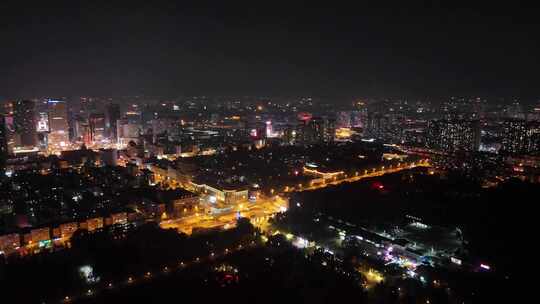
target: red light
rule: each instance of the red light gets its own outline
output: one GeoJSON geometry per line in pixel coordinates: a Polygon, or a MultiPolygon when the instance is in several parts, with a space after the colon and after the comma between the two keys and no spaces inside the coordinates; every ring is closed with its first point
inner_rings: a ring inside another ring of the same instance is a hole
{"type": "Polygon", "coordinates": [[[312,118],[312,114],[310,113],[302,112],[298,114],[298,119],[302,120],[303,121],[308,121],[312,118]]]}
{"type": "Polygon", "coordinates": [[[380,182],[377,181],[373,183],[371,187],[372,187],[372,189],[378,190],[382,190],[384,189],[384,185],[380,182]]]}

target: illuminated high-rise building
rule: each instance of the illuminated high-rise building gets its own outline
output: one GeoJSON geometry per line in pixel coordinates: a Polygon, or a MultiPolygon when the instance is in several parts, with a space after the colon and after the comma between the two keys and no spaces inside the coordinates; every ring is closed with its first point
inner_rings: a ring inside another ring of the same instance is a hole
{"type": "Polygon", "coordinates": [[[523,153],[527,152],[528,139],[527,138],[527,122],[522,119],[510,119],[503,122],[502,139],[502,150],[508,153],[523,153]]]}
{"type": "Polygon", "coordinates": [[[372,113],[367,117],[367,121],[363,125],[364,130],[364,134],[373,138],[384,140],[387,140],[390,136],[389,129],[390,131],[390,122],[388,117],[383,115],[379,113],[372,113]]]}
{"type": "Polygon", "coordinates": [[[89,118],[89,124],[91,137],[91,141],[93,142],[97,142],[101,141],[106,137],[105,134],[105,118],[103,114],[91,114],[89,118]]]}
{"type": "Polygon", "coordinates": [[[530,122],[528,126],[527,132],[528,144],[528,152],[540,152],[540,121],[536,121],[534,122],[530,122]]]}
{"type": "Polygon", "coordinates": [[[351,111],[341,111],[336,113],[336,124],[338,128],[349,128],[352,126],[351,121],[351,111]]]}
{"type": "Polygon", "coordinates": [[[324,127],[324,139],[323,137],[324,142],[333,142],[335,138],[336,130],[336,120],[331,118],[327,118],[324,122],[325,122],[324,127]]]}
{"type": "Polygon", "coordinates": [[[467,151],[478,151],[480,144],[480,125],[478,120],[437,120],[429,122],[428,129],[427,147],[440,150],[444,152],[467,151]]]}
{"type": "Polygon", "coordinates": [[[6,132],[7,148],[7,152],[8,154],[12,154],[14,152],[16,136],[15,137],[15,132],[13,119],[13,115],[5,115],[3,116],[4,122],[4,124],[6,132]]]}
{"type": "Polygon", "coordinates": [[[106,136],[112,141],[116,141],[117,139],[117,122],[120,118],[120,106],[117,104],[111,104],[107,106],[105,116],[105,120],[106,136]]]}
{"type": "Polygon", "coordinates": [[[50,132],[48,138],[48,142],[50,146],[57,147],[65,147],[69,142],[69,130],[67,110],[67,106],[65,101],[59,100],[48,100],[48,106],[49,126],[50,132]]]}
{"type": "Polygon", "coordinates": [[[29,100],[18,100],[13,103],[13,119],[15,135],[16,139],[15,141],[15,145],[21,147],[35,147],[37,138],[37,134],[36,129],[34,113],[34,102],[29,100]]]}
{"type": "Polygon", "coordinates": [[[37,127],[36,129],[38,133],[41,132],[48,132],[50,131],[49,124],[49,115],[47,111],[42,111],[38,113],[37,123],[37,127]]]}
{"type": "Polygon", "coordinates": [[[292,125],[288,125],[284,128],[283,133],[283,142],[287,145],[294,145],[297,139],[297,129],[292,125]]]}
{"type": "Polygon", "coordinates": [[[117,127],[117,139],[119,144],[123,145],[127,145],[130,141],[137,142],[141,132],[142,126],[138,124],[133,123],[126,119],[118,120],[117,127]]]}
{"type": "Polygon", "coordinates": [[[368,118],[368,113],[367,108],[361,108],[361,109],[354,111],[351,112],[351,127],[356,128],[366,128],[366,126],[368,118]]]}
{"type": "Polygon", "coordinates": [[[4,115],[0,114],[0,171],[3,170],[7,156],[8,152],[8,132],[6,127],[6,123],[4,115]]]}
{"type": "Polygon", "coordinates": [[[330,142],[334,140],[335,130],[335,120],[321,117],[313,117],[308,120],[299,120],[295,134],[295,142],[298,144],[308,145],[309,144],[316,144],[326,142],[330,142]]]}

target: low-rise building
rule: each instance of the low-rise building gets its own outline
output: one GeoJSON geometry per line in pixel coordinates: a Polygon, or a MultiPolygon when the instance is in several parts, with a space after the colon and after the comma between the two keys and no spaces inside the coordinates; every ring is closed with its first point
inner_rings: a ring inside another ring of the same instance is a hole
{"type": "Polygon", "coordinates": [[[24,234],[24,243],[27,244],[36,244],[40,242],[41,241],[46,241],[51,239],[51,234],[50,236],[51,229],[48,227],[42,227],[44,228],[39,228],[31,229],[28,233],[24,234]]]}
{"type": "Polygon", "coordinates": [[[248,186],[239,184],[238,185],[228,184],[227,185],[223,184],[222,185],[215,183],[198,183],[192,181],[191,185],[197,192],[206,194],[210,196],[215,198],[216,201],[222,202],[226,204],[232,204],[248,200],[248,186]]]}
{"type": "Polygon", "coordinates": [[[59,226],[60,233],[59,237],[66,238],[71,238],[74,232],[78,230],[79,226],[77,222],[71,222],[67,223],[64,223],[60,225],[59,226]]]}
{"type": "Polygon", "coordinates": [[[7,254],[9,254],[15,251],[21,246],[21,242],[20,235],[17,233],[10,233],[12,234],[8,234],[0,236],[0,253],[7,254]]]}
{"type": "Polygon", "coordinates": [[[103,228],[104,222],[103,223],[103,218],[99,217],[95,218],[92,218],[88,219],[85,221],[86,225],[86,229],[91,232],[92,231],[94,231],[103,228]]]}
{"type": "Polygon", "coordinates": [[[118,213],[114,213],[110,215],[110,221],[112,225],[121,224],[125,224],[128,222],[127,217],[127,213],[125,212],[120,212],[118,213]]]}

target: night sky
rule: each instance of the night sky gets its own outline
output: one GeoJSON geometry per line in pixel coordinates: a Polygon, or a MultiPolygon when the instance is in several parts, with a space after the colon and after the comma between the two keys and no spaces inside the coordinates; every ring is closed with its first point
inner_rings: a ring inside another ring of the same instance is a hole
{"type": "MultiPolygon", "coordinates": [[[[302,95],[435,98],[449,96],[517,97],[532,100],[538,100],[540,79],[540,22],[535,8],[493,7],[491,3],[471,8],[438,6],[402,1],[401,7],[318,6],[316,1],[299,4],[271,1],[237,2],[233,1],[197,2],[191,5],[149,1],[143,5],[134,1],[100,6],[88,0],[81,8],[79,1],[41,1],[43,6],[26,8],[20,4],[0,3],[0,96],[15,97],[93,95],[252,95],[302,95]]],[[[338,1],[325,1],[329,5],[338,5],[338,1]]]]}

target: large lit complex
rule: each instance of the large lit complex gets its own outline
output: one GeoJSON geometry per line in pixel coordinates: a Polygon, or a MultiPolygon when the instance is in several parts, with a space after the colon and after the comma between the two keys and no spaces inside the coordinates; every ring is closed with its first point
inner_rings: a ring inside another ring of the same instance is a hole
{"type": "Polygon", "coordinates": [[[69,130],[67,110],[67,105],[65,101],[57,100],[48,100],[48,114],[49,124],[48,145],[53,149],[59,149],[66,148],[69,144],[69,130]]]}

